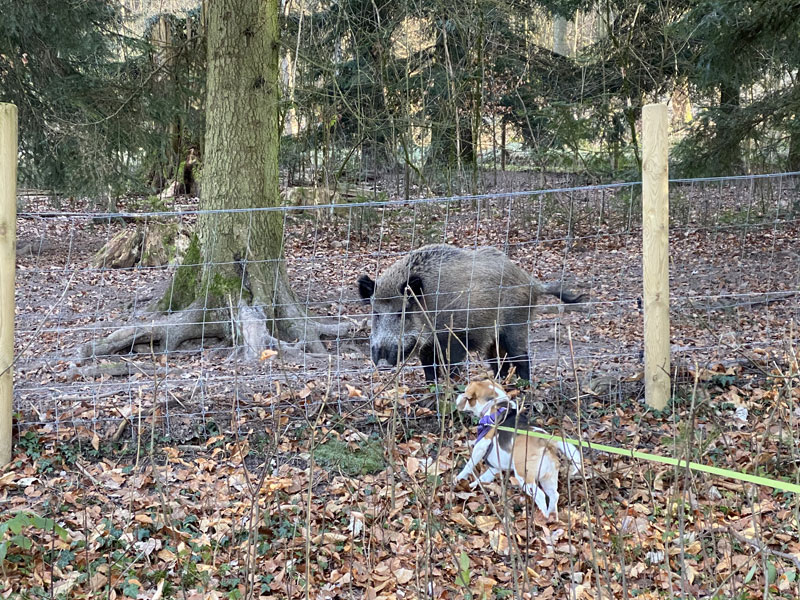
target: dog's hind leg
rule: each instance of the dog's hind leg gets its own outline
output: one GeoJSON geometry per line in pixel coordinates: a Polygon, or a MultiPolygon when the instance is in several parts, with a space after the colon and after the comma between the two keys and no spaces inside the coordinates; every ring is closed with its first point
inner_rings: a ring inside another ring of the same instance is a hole
{"type": "Polygon", "coordinates": [[[547,498],[543,490],[538,486],[536,482],[527,483],[520,475],[515,475],[518,482],[527,495],[531,497],[536,505],[546,518],[549,516],[549,508],[547,504],[547,498]]]}
{"type": "Polygon", "coordinates": [[[554,514],[558,521],[558,513],[557,506],[559,495],[557,490],[558,486],[558,470],[559,466],[555,451],[548,451],[544,453],[541,465],[541,470],[537,479],[538,486],[546,495],[549,501],[546,512],[547,516],[554,514]]]}
{"type": "Polygon", "coordinates": [[[550,512],[545,493],[537,484],[529,484],[526,487],[526,491],[533,499],[536,505],[546,518],[549,518],[550,512]]]}
{"type": "Polygon", "coordinates": [[[558,510],[557,505],[559,497],[559,494],[557,490],[557,481],[550,478],[546,478],[539,482],[539,484],[545,495],[547,495],[549,501],[546,515],[554,514],[557,521],[558,519],[558,510]]]}

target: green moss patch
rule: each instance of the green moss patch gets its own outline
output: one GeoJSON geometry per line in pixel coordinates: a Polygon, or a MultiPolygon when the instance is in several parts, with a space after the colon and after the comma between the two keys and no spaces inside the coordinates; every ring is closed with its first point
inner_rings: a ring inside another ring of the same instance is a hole
{"type": "Polygon", "coordinates": [[[184,309],[194,301],[202,270],[203,259],[198,238],[193,234],[182,263],[178,268],[173,278],[171,286],[167,290],[160,303],[160,309],[167,311],[178,311],[184,309]]]}
{"type": "Polygon", "coordinates": [[[314,450],[314,460],[323,466],[340,470],[347,475],[354,476],[377,473],[385,468],[385,464],[382,443],[376,438],[372,437],[365,441],[355,448],[343,441],[336,439],[331,439],[317,446],[314,450]]]}

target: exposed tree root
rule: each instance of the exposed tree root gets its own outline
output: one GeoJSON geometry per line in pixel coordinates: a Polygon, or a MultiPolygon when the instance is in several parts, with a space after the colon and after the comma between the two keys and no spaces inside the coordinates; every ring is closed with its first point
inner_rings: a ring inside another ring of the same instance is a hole
{"type": "Polygon", "coordinates": [[[297,301],[286,283],[278,281],[278,289],[274,293],[274,317],[275,329],[267,335],[276,335],[283,340],[297,340],[296,346],[306,352],[325,354],[327,350],[322,342],[322,338],[339,338],[346,334],[351,328],[350,323],[338,324],[325,324],[310,316],[297,301]]]}
{"type": "Polygon", "coordinates": [[[265,349],[277,350],[286,358],[290,360],[301,357],[305,352],[324,354],[328,353],[322,338],[340,339],[352,329],[353,324],[349,322],[337,324],[321,323],[308,315],[288,295],[285,302],[275,302],[277,315],[271,319],[262,306],[252,306],[242,302],[236,308],[206,310],[197,302],[186,309],[169,315],[158,321],[122,327],[101,340],[94,340],[85,345],[82,353],[84,357],[155,352],[159,353],[175,351],[184,344],[195,341],[199,347],[204,340],[213,339],[232,341],[237,350],[236,355],[251,359],[258,358],[265,349]],[[274,324],[281,339],[275,337],[270,329],[269,324],[274,324]]]}
{"type": "MultiPolygon", "coordinates": [[[[168,374],[174,377],[178,376],[184,371],[174,367],[169,369],[155,365],[150,361],[113,360],[91,365],[77,366],[65,372],[65,380],[70,381],[81,379],[91,380],[93,379],[113,377],[129,377],[135,373],[162,379],[168,374]]],[[[110,395],[117,395],[120,391],[113,391],[110,395]]]]}
{"type": "Polygon", "coordinates": [[[168,316],[158,322],[146,323],[122,327],[101,340],[94,340],[85,345],[83,349],[84,357],[134,353],[138,351],[149,352],[151,348],[156,352],[173,352],[186,341],[214,338],[225,339],[230,337],[228,322],[219,318],[220,311],[207,311],[195,304],[185,310],[168,316]]]}
{"type": "Polygon", "coordinates": [[[234,355],[249,359],[258,358],[263,350],[269,349],[278,351],[284,359],[292,361],[301,357],[305,350],[306,345],[304,341],[292,342],[284,342],[270,334],[267,325],[268,319],[262,307],[248,305],[242,302],[238,307],[233,320],[236,324],[234,345],[237,349],[234,355]]]}
{"type": "Polygon", "coordinates": [[[271,334],[267,325],[270,321],[261,306],[251,306],[241,302],[232,321],[236,323],[235,343],[245,358],[257,358],[264,349],[278,350],[287,358],[299,357],[304,353],[328,354],[322,339],[341,339],[352,330],[353,324],[348,322],[337,324],[321,323],[304,313],[294,305],[294,310],[288,313],[293,317],[282,317],[278,323],[291,323],[291,327],[286,328],[285,338],[296,340],[291,342],[281,340],[271,334]]]}

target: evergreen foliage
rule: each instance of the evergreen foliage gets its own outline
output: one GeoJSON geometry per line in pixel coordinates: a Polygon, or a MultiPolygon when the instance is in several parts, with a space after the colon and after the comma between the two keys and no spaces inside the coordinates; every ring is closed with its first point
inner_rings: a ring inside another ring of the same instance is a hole
{"type": "Polygon", "coordinates": [[[713,99],[700,114],[691,134],[682,143],[677,152],[685,173],[690,175],[703,174],[726,175],[738,173],[743,169],[760,170],[773,168],[800,169],[800,93],[796,82],[800,66],[800,1],[766,0],[756,3],[740,0],[706,0],[693,3],[676,34],[690,50],[684,73],[698,96],[713,99]]]}
{"type": "MultiPolygon", "coordinates": [[[[177,159],[163,151],[169,124],[181,120],[191,132],[191,145],[202,137],[202,123],[199,112],[202,84],[185,78],[201,76],[202,70],[176,66],[176,76],[154,67],[150,58],[154,52],[149,40],[131,35],[125,28],[118,3],[110,0],[0,0],[0,101],[15,103],[19,108],[20,148],[20,177],[23,184],[70,193],[115,196],[127,191],[144,189],[148,179],[144,175],[169,161],[173,172],[178,168],[177,159]],[[167,76],[175,80],[170,86],[163,85],[167,76]]],[[[205,50],[203,44],[193,40],[176,51],[176,62],[189,62],[205,50]]]]}
{"type": "MultiPolygon", "coordinates": [[[[583,172],[596,179],[631,179],[640,169],[637,130],[644,103],[673,100],[675,140],[673,174],[708,175],[800,168],[800,93],[796,82],[800,68],[800,0],[638,0],[491,0],[375,3],[367,0],[312,0],[290,6],[283,16],[282,51],[284,133],[282,160],[291,181],[335,183],[341,177],[365,178],[395,172],[421,184],[451,183],[457,177],[486,168],[507,168],[507,158],[526,168],[583,172]],[[552,23],[557,16],[583,23],[582,31],[569,31],[568,52],[554,50],[552,23]]],[[[140,32],[133,33],[116,0],[0,0],[0,100],[17,103],[20,113],[21,175],[24,183],[69,192],[116,195],[128,191],[158,191],[181,174],[188,152],[202,161],[206,59],[201,9],[180,15],[152,14],[140,32]]]]}
{"type": "Polygon", "coordinates": [[[3,0],[0,23],[0,76],[3,82],[0,99],[17,104],[19,111],[21,170],[23,180],[35,185],[67,189],[89,187],[91,179],[110,180],[121,171],[112,148],[119,139],[116,119],[108,118],[125,100],[122,90],[110,84],[123,78],[122,64],[114,58],[123,40],[115,33],[119,20],[118,13],[110,3],[98,0],[57,2],[42,0],[19,1],[3,0]]]}

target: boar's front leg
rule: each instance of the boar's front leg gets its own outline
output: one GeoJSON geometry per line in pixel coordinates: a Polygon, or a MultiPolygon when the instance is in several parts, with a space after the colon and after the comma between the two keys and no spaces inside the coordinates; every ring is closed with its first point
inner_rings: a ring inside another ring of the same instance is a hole
{"type": "Polygon", "coordinates": [[[419,355],[423,368],[426,383],[436,383],[437,368],[435,358],[435,351],[434,344],[427,344],[419,349],[419,355]]]}
{"type": "Polygon", "coordinates": [[[436,383],[438,374],[438,367],[446,365],[450,367],[450,374],[453,375],[459,372],[461,365],[466,361],[467,353],[463,343],[458,337],[448,333],[441,333],[437,336],[438,344],[431,343],[420,348],[419,353],[427,383],[436,383]]]}
{"type": "Polygon", "coordinates": [[[506,378],[512,366],[516,367],[516,374],[520,379],[530,380],[530,360],[527,351],[527,333],[513,332],[501,331],[498,336],[499,347],[496,341],[490,345],[486,354],[495,376],[501,380],[506,378]]]}

